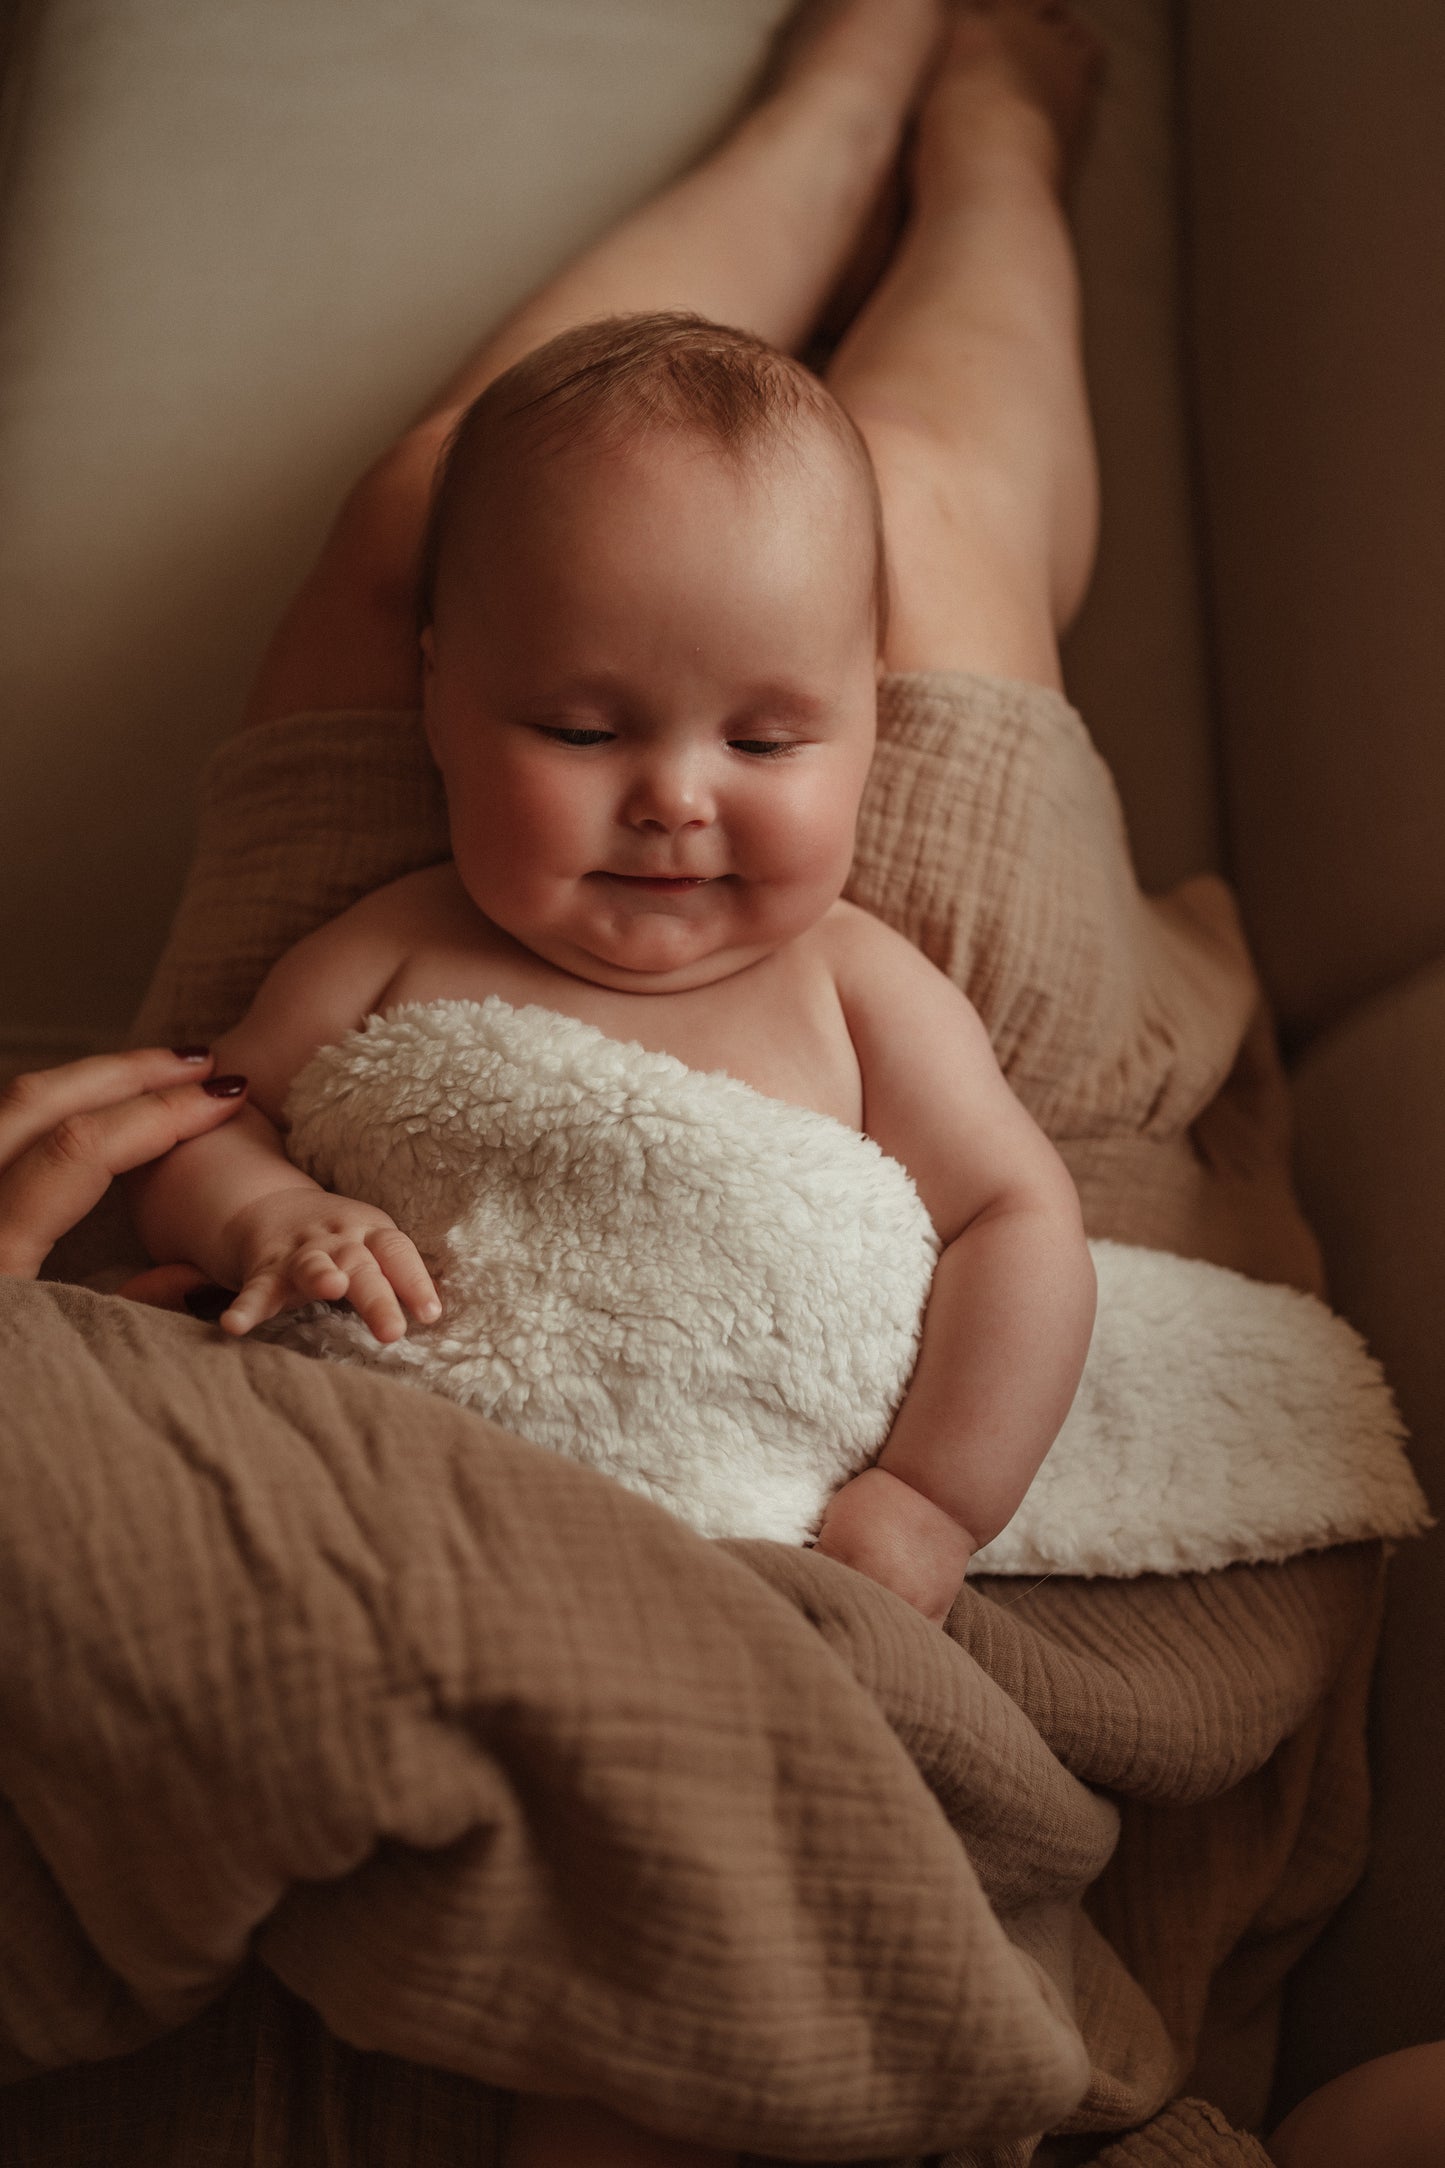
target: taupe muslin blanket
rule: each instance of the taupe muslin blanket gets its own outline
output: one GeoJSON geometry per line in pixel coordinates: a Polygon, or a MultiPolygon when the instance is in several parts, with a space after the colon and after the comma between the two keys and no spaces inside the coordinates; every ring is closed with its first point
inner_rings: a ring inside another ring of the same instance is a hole
{"type": "MultiPolygon", "coordinates": [[[[1263,2113],[1279,1980],[1358,1872],[1364,1835],[1363,1703],[1382,1578],[1376,1544],[1184,1579],[969,1583],[943,1633],[846,1567],[780,1544],[707,1542],[635,1494],[430,1395],[73,1286],[0,1283],[7,1493],[0,1540],[0,2072],[0,2159],[19,2168],[282,2168],[471,2168],[496,2161],[509,2088],[590,2095],[665,2131],[768,2157],[841,2161],[941,2154],[960,2164],[1264,2162],[1237,2124],[1263,2113]]],[[[1074,711],[1050,693],[940,675],[890,681],[850,893],[914,937],[972,995],[1013,1084],[1071,1164],[1092,1235],[1153,1244],[1320,1291],[1318,1256],[1288,1188],[1288,1109],[1271,1030],[1225,885],[1203,878],[1158,901],[1139,895],[1113,785],[1074,711]]],[[[232,741],[212,767],[198,861],[138,1035],[206,1037],[234,1017],[277,952],[368,887],[446,852],[440,797],[412,717],[302,717],[232,741]]]]}

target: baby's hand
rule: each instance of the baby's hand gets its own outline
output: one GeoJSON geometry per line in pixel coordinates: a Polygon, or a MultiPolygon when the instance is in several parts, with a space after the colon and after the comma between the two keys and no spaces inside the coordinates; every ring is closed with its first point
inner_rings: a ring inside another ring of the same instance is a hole
{"type": "Polygon", "coordinates": [[[423,1324],[433,1322],[442,1312],[435,1288],[414,1245],[380,1209],[315,1188],[287,1188],[267,1194],[244,1207],[227,1226],[225,1239],[234,1263],[230,1276],[240,1290],[219,1321],[224,1331],[239,1337],[283,1310],[314,1301],[348,1300],[379,1342],[395,1342],[407,1332],[404,1307],[423,1324]]]}
{"type": "Polygon", "coordinates": [[[943,1624],[958,1596],[974,1546],[965,1529],[920,1492],[876,1464],[846,1483],[830,1500],[814,1548],[849,1565],[897,1593],[935,1623],[943,1624]]]}

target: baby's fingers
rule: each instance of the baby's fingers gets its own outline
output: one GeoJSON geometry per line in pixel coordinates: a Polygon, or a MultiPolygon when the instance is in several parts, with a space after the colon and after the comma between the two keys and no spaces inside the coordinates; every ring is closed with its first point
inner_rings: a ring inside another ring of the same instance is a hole
{"type": "MultiPolygon", "coordinates": [[[[278,1267],[264,1269],[247,1280],[236,1300],[221,1316],[222,1329],[239,1336],[287,1308],[295,1308],[312,1301],[338,1301],[350,1293],[352,1275],[336,1254],[323,1243],[314,1242],[278,1267]]],[[[366,1255],[353,1243],[346,1246],[353,1257],[366,1255]]]]}
{"type": "Polygon", "coordinates": [[[269,1268],[252,1275],[219,1320],[225,1332],[238,1337],[287,1308],[313,1301],[335,1302],[346,1299],[378,1341],[390,1344],[406,1335],[406,1317],[401,1303],[423,1322],[432,1322],[442,1311],[435,1289],[412,1242],[395,1228],[381,1228],[362,1239],[336,1239],[329,1245],[315,1241],[286,1261],[284,1268],[269,1268]]]}
{"type": "Polygon", "coordinates": [[[405,1316],[395,1294],[380,1265],[368,1248],[358,1244],[339,1253],[349,1281],[345,1297],[377,1340],[385,1344],[404,1338],[406,1330],[405,1316]]]}
{"type": "Polygon", "coordinates": [[[329,1248],[321,1244],[314,1244],[298,1254],[290,1266],[290,1278],[303,1300],[337,1301],[347,1294],[349,1275],[329,1248]]]}
{"type": "Polygon", "coordinates": [[[395,1228],[381,1228],[367,1237],[367,1246],[407,1311],[423,1323],[433,1323],[441,1314],[442,1306],[435,1287],[413,1242],[395,1228]]]}
{"type": "Polygon", "coordinates": [[[271,1269],[249,1278],[228,1308],[222,1312],[218,1321],[223,1331],[232,1336],[243,1336],[257,1325],[268,1320],[287,1307],[295,1307],[300,1298],[294,1293],[288,1272],[271,1269]]]}

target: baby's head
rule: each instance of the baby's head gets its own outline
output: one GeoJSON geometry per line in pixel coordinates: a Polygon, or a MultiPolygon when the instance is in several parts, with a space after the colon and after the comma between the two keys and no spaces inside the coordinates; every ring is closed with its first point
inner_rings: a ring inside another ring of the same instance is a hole
{"type": "Polygon", "coordinates": [[[462,417],[441,472],[425,549],[421,604],[427,735],[446,785],[459,875],[482,912],[532,952],[592,983],[644,992],[676,992],[732,975],[804,932],[836,901],[848,873],[860,797],[872,754],[888,586],[877,488],[862,437],[814,375],[749,335],[672,313],[611,319],[563,333],[496,379],[462,417]]]}

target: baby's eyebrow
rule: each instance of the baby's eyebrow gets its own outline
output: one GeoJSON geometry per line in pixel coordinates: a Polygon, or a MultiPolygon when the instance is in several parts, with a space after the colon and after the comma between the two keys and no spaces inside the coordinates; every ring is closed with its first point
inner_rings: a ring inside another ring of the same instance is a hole
{"type": "MultiPolygon", "coordinates": [[[[789,680],[762,680],[745,686],[734,712],[740,718],[766,712],[769,717],[804,725],[818,722],[828,714],[829,702],[789,680]]],[[[621,675],[604,670],[562,679],[544,700],[529,703],[529,707],[549,707],[571,701],[604,705],[628,698],[631,688],[621,675]]]]}
{"type": "Polygon", "coordinates": [[[572,700],[606,702],[626,693],[628,688],[624,679],[616,674],[604,671],[562,679],[548,694],[548,701],[572,700]]]}
{"type": "Polygon", "coordinates": [[[772,715],[802,723],[816,722],[827,712],[828,703],[822,698],[784,681],[766,681],[747,688],[745,704],[749,710],[765,709],[772,715]]]}

